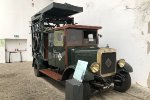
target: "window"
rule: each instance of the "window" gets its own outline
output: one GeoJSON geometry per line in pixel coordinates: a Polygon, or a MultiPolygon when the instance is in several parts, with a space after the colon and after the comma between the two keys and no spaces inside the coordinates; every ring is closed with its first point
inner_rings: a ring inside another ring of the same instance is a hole
{"type": "Polygon", "coordinates": [[[92,35],[94,40],[95,38],[96,40],[96,34],[97,36],[96,31],[84,31],[84,39],[89,39],[89,34],[91,38],[92,35]]]}
{"type": "Polygon", "coordinates": [[[82,45],[82,42],[83,38],[82,40],[83,36],[83,31],[82,30],[72,29],[68,29],[67,32],[68,33],[67,38],[67,42],[68,40],[67,44],[70,45],[82,45]]]}
{"type": "Polygon", "coordinates": [[[63,34],[62,33],[58,33],[57,35],[57,39],[59,42],[63,41],[63,34]]]}
{"type": "Polygon", "coordinates": [[[84,32],[84,39],[83,40],[84,44],[96,44],[96,38],[97,32],[93,30],[87,30],[85,31],[84,32]]]}
{"type": "Polygon", "coordinates": [[[60,31],[55,31],[54,34],[54,46],[63,46],[65,44],[63,43],[64,37],[64,31],[62,30],[58,30],[60,31]]]}
{"type": "Polygon", "coordinates": [[[88,34],[88,38],[90,42],[94,41],[93,34],[88,34]]]}
{"type": "Polygon", "coordinates": [[[54,33],[49,33],[49,46],[52,47],[54,42],[54,33]]]}
{"type": "Polygon", "coordinates": [[[67,45],[70,46],[85,46],[86,45],[87,46],[96,45],[97,35],[97,30],[86,30],[82,29],[84,30],[80,29],[68,29],[67,32],[68,33],[67,38],[67,45]]]}

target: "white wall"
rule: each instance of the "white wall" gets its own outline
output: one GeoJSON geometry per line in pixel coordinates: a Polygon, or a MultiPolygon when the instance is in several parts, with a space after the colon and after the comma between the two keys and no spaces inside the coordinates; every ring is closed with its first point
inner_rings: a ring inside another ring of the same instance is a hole
{"type": "Polygon", "coordinates": [[[30,18],[33,15],[38,11],[49,4],[51,3],[49,2],[55,1],[65,3],[65,2],[84,7],[84,12],[77,15],[75,15],[75,22],[77,22],[80,24],[95,25],[99,25],[103,27],[103,29],[99,31],[103,36],[103,37],[100,41],[99,47],[100,46],[106,46],[106,44],[109,44],[111,48],[112,47],[117,49],[117,55],[118,59],[121,58],[125,58],[127,62],[129,62],[133,67],[134,71],[131,75],[134,84],[136,82],[144,86],[147,86],[148,73],[150,72],[150,56],[149,52],[150,44],[150,33],[148,33],[148,21],[150,21],[149,12],[149,4],[150,0],[114,0],[116,1],[108,0],[33,0],[34,4],[34,7],[32,7],[32,0],[1,0],[0,3],[0,10],[1,14],[0,19],[0,27],[4,27],[0,29],[0,37],[12,37],[14,33],[15,34],[19,34],[20,36],[28,38],[28,57],[30,61],[32,59],[31,54],[31,43],[30,32],[29,24],[30,18]]]}
{"type": "Polygon", "coordinates": [[[5,40],[4,39],[0,39],[0,63],[5,63],[5,40]]]}
{"type": "MultiPolygon", "coordinates": [[[[32,60],[32,56],[31,49],[32,51],[31,41],[31,37],[29,33],[30,33],[30,26],[31,16],[32,16],[36,13],[41,9],[51,3],[51,0],[19,0],[0,0],[0,14],[1,12],[0,21],[0,38],[3,39],[7,38],[14,39],[14,35],[19,35],[19,38],[22,39],[28,39],[27,44],[27,60],[30,61],[32,60]],[[32,2],[33,3],[35,4],[33,8],[32,6],[32,2]]],[[[4,57],[3,58],[4,60],[4,57]]]]}
{"type": "Polygon", "coordinates": [[[132,83],[136,83],[136,82],[144,86],[146,86],[150,83],[148,83],[148,79],[150,70],[149,64],[150,66],[150,52],[149,54],[150,48],[150,33],[148,33],[148,23],[150,20],[150,0],[114,0],[116,1],[108,0],[88,0],[84,1],[78,0],[61,0],[61,2],[67,2],[78,5],[84,7],[84,12],[75,16],[76,21],[80,24],[95,25],[100,25],[104,28],[98,32],[103,35],[103,37],[100,41],[99,47],[108,45],[109,43],[109,46],[117,49],[117,55],[118,59],[123,58],[133,66],[134,72],[131,74],[132,78],[132,83]]]}

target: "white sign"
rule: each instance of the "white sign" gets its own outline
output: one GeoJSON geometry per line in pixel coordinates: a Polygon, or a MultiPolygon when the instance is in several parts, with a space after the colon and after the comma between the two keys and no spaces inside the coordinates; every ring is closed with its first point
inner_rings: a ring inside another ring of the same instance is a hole
{"type": "Polygon", "coordinates": [[[85,74],[85,72],[87,68],[88,62],[80,60],[78,60],[76,68],[74,73],[73,78],[81,82],[82,82],[85,74]]]}
{"type": "Polygon", "coordinates": [[[59,62],[62,58],[62,56],[59,52],[58,56],[59,62]]]}

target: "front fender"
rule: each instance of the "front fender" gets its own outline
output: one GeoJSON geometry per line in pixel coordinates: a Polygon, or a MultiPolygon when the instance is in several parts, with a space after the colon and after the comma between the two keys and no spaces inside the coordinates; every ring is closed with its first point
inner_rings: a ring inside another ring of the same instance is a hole
{"type": "Polygon", "coordinates": [[[126,62],[124,67],[122,68],[121,69],[117,63],[117,72],[123,71],[128,72],[133,72],[133,67],[132,69],[131,65],[126,62]]]}
{"type": "Polygon", "coordinates": [[[94,80],[94,74],[92,73],[88,70],[86,70],[84,77],[84,81],[89,81],[94,80]]]}
{"type": "MultiPolygon", "coordinates": [[[[67,67],[64,71],[62,75],[62,81],[69,79],[70,76],[74,73],[75,69],[75,65],[70,65],[72,66],[67,67]]],[[[73,76],[72,75],[72,77],[73,77],[73,76]]]]}
{"type": "MultiPolygon", "coordinates": [[[[66,80],[70,78],[68,77],[72,74],[74,74],[75,68],[77,66],[73,65],[70,65],[72,66],[67,67],[63,73],[62,78],[62,80],[66,80]]],[[[89,81],[94,80],[94,76],[89,70],[88,72],[88,68],[85,73],[83,81],[84,80],[85,81],[89,81]]]]}

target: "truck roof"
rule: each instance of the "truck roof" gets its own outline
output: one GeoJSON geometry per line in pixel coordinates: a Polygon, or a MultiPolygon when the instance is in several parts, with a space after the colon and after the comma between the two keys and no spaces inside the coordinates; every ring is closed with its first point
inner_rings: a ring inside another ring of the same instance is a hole
{"type": "Polygon", "coordinates": [[[73,15],[77,13],[83,12],[83,7],[81,7],[75,6],[67,3],[63,4],[54,2],[48,5],[48,6],[44,8],[33,16],[32,15],[32,20],[34,20],[36,16],[43,14],[51,17],[67,17],[73,15]]]}
{"type": "Polygon", "coordinates": [[[80,25],[66,25],[64,26],[55,28],[55,30],[64,29],[92,29],[97,30],[103,28],[100,26],[94,26],[80,25]]]}

